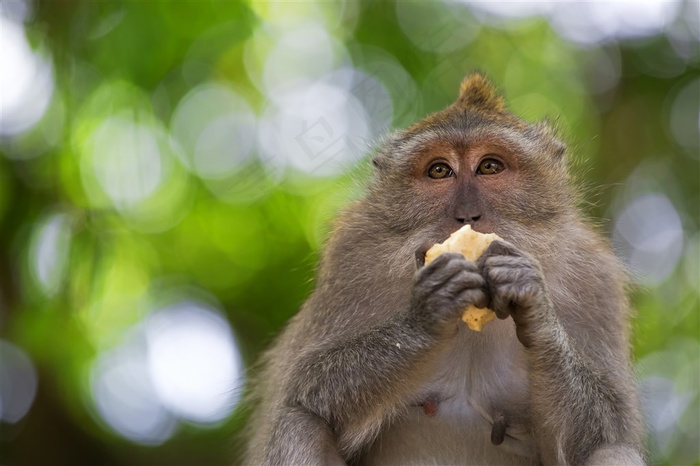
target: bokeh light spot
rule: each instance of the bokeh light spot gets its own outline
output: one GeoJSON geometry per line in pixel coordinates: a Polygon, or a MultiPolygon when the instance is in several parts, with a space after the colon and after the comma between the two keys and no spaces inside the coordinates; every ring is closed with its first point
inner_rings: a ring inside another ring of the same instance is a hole
{"type": "Polygon", "coordinates": [[[545,16],[551,12],[556,2],[550,1],[516,0],[506,2],[482,0],[466,0],[467,3],[476,10],[475,13],[481,13],[479,17],[491,22],[496,21],[502,21],[505,19],[517,19],[538,16],[545,16]]]}
{"type": "Polygon", "coordinates": [[[225,418],[235,406],[238,399],[238,387],[242,373],[242,364],[234,338],[225,319],[207,307],[194,302],[183,302],[160,311],[150,317],[146,323],[146,333],[148,345],[148,366],[156,392],[163,403],[173,412],[184,419],[205,424],[217,422],[225,418]]]}
{"type": "Polygon", "coordinates": [[[108,425],[121,435],[135,442],[147,445],[159,445],[172,436],[177,426],[177,420],[160,402],[152,384],[147,364],[147,352],[142,338],[135,334],[127,344],[102,355],[95,363],[92,370],[92,390],[97,411],[108,425]]]}
{"type": "Polygon", "coordinates": [[[73,129],[73,135],[76,151],[80,153],[80,175],[91,207],[103,209],[115,208],[132,228],[148,232],[157,232],[167,230],[182,220],[189,210],[193,199],[189,176],[175,158],[180,152],[180,146],[172,139],[158,119],[153,116],[149,102],[141,90],[123,82],[112,82],[101,85],[87,101],[73,129]]]}
{"type": "Polygon", "coordinates": [[[386,127],[381,124],[383,115],[388,114],[388,110],[392,111],[392,120],[389,124],[389,128],[404,127],[410,125],[418,118],[422,101],[422,97],[413,78],[399,62],[396,58],[385,50],[373,46],[361,45],[352,48],[353,57],[357,56],[356,63],[361,76],[368,76],[373,79],[366,81],[359,79],[354,81],[352,92],[365,107],[369,116],[373,122],[379,121],[382,130],[386,127]],[[383,95],[386,91],[389,95],[390,101],[385,100],[383,95]]]}
{"type": "Polygon", "coordinates": [[[698,414],[700,407],[700,393],[697,388],[700,378],[700,346],[697,341],[681,337],[675,340],[662,350],[647,355],[638,362],[637,369],[641,377],[641,393],[647,425],[653,434],[654,447],[669,464],[689,464],[693,462],[693,457],[697,458],[697,440],[700,434],[700,421],[698,414]]]}
{"type": "Polygon", "coordinates": [[[309,22],[302,26],[286,31],[279,35],[274,46],[267,57],[263,72],[263,82],[268,95],[274,98],[274,94],[284,90],[301,80],[318,79],[334,69],[336,64],[337,50],[344,49],[328,33],[322,25],[314,22],[309,22]]]}
{"type": "Polygon", "coordinates": [[[3,16],[16,22],[25,22],[30,19],[32,12],[32,6],[29,0],[3,0],[0,4],[0,16],[3,16]]]}
{"type": "Polygon", "coordinates": [[[277,98],[275,103],[267,108],[258,134],[262,160],[269,164],[286,164],[302,172],[319,176],[328,176],[337,175],[351,167],[362,158],[371,140],[368,116],[362,104],[351,94],[341,87],[322,81],[313,83],[306,83],[277,98]]]}
{"type": "Polygon", "coordinates": [[[0,16],[0,136],[12,136],[23,132],[30,128],[38,122],[44,114],[50,103],[54,88],[52,67],[49,61],[32,50],[25,36],[23,26],[0,16]]]}
{"type": "Polygon", "coordinates": [[[671,134],[678,144],[688,149],[685,153],[696,158],[700,158],[700,151],[697,150],[700,145],[700,79],[695,79],[687,84],[679,90],[672,102],[669,122],[671,134]]]}
{"type": "Polygon", "coordinates": [[[30,267],[32,275],[45,295],[52,296],[58,291],[63,280],[71,241],[70,220],[67,214],[52,214],[38,224],[34,235],[30,252],[30,267]]]}
{"type": "Polygon", "coordinates": [[[324,77],[323,82],[344,90],[357,100],[368,119],[368,127],[371,132],[367,137],[372,140],[387,132],[393,121],[393,105],[391,96],[382,82],[369,74],[353,68],[343,68],[324,77]]]}
{"type": "Polygon", "coordinates": [[[192,89],[178,104],[171,121],[171,129],[184,151],[183,164],[203,178],[223,178],[240,169],[250,158],[255,145],[256,119],[247,102],[232,90],[222,84],[206,83],[192,89]]]}
{"type": "Polygon", "coordinates": [[[675,268],[682,254],[684,235],[681,220],[674,206],[665,195],[653,193],[647,193],[634,198],[617,216],[615,223],[613,241],[632,270],[643,280],[652,284],[659,283],[669,275],[675,268]]]}
{"type": "Polygon", "coordinates": [[[32,404],[36,394],[38,383],[37,373],[31,360],[25,352],[16,346],[5,340],[0,340],[0,420],[12,424],[16,423],[26,415],[32,404]]]}
{"type": "Polygon", "coordinates": [[[102,187],[117,208],[126,208],[134,206],[155,192],[162,180],[163,170],[157,137],[152,128],[121,116],[115,116],[104,121],[94,132],[92,144],[92,156],[94,172],[102,187]]]}
{"type": "Polygon", "coordinates": [[[603,2],[590,1],[576,2],[556,2],[550,14],[550,19],[555,29],[563,37],[583,45],[591,45],[616,39],[624,39],[645,37],[664,32],[665,28],[675,20],[679,11],[680,4],[678,0],[673,1],[661,0],[614,0],[603,2]]]}

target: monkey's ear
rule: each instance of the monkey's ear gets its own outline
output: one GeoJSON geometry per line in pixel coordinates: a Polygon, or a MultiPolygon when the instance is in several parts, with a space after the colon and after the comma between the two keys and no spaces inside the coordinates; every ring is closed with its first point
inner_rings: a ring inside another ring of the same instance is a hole
{"type": "Polygon", "coordinates": [[[567,147],[563,142],[558,139],[556,139],[553,143],[553,154],[556,159],[564,159],[567,151],[567,147]]]}
{"type": "Polygon", "coordinates": [[[486,77],[483,73],[477,71],[472,73],[465,77],[461,84],[459,95],[456,104],[461,106],[475,108],[484,111],[501,113],[506,111],[504,98],[498,92],[495,86],[486,77]]]}
{"type": "Polygon", "coordinates": [[[372,166],[378,171],[383,171],[389,169],[392,165],[392,154],[401,152],[401,143],[402,139],[406,134],[406,132],[402,130],[398,130],[392,133],[383,135],[377,146],[376,150],[371,159],[372,166]]]}
{"type": "Polygon", "coordinates": [[[545,142],[549,153],[557,160],[565,158],[567,147],[565,143],[560,140],[556,127],[556,123],[546,119],[534,125],[536,131],[545,142]]]}
{"type": "Polygon", "coordinates": [[[383,171],[388,168],[389,162],[386,155],[382,150],[374,155],[371,159],[372,165],[376,171],[383,171]]]}

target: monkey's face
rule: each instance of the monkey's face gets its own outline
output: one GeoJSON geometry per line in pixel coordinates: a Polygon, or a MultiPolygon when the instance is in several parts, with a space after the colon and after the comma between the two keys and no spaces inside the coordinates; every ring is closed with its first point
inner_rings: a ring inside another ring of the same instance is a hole
{"type": "Polygon", "coordinates": [[[379,174],[372,188],[370,198],[388,200],[388,204],[381,207],[382,217],[393,229],[420,234],[430,241],[441,241],[454,231],[466,224],[483,233],[495,232],[508,240],[534,229],[552,227],[559,215],[567,212],[572,200],[568,186],[566,165],[562,158],[563,146],[542,126],[528,125],[517,119],[507,120],[489,119],[480,114],[451,107],[400,133],[385,147],[375,159],[379,174]]]}

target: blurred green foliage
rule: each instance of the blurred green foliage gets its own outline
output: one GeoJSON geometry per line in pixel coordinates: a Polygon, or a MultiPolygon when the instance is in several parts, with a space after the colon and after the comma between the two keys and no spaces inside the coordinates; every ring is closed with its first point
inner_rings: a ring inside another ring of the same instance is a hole
{"type": "MultiPolygon", "coordinates": [[[[38,391],[26,416],[14,423],[3,419],[0,435],[3,464],[228,464],[239,456],[235,438],[244,426],[241,408],[211,424],[180,420],[172,434],[150,443],[123,437],[95,406],[95,365],[100,356],[122,346],[153,311],[180,300],[197,300],[227,317],[246,367],[251,364],[312,290],[315,266],[332,218],[361,191],[369,169],[365,159],[350,156],[338,170],[300,164],[264,147],[279,133],[243,131],[228,143],[228,132],[212,133],[212,139],[189,139],[187,132],[241,124],[240,115],[257,120],[257,129],[284,110],[279,91],[287,84],[348,68],[369,78],[378,97],[351,90],[364,109],[367,126],[359,143],[363,154],[383,131],[404,126],[452,102],[463,74],[478,68],[488,73],[505,93],[511,109],[531,121],[549,117],[560,127],[588,192],[585,208],[611,236],[618,226],[628,244],[619,253],[641,263],[633,299],[638,312],[633,331],[634,353],[642,362],[639,376],[664,380],[648,410],[652,419],[650,445],[654,460],[671,464],[698,463],[699,259],[700,170],[698,148],[699,67],[697,2],[669,2],[676,15],[656,30],[578,41],[563,32],[553,13],[506,16],[470,3],[242,2],[133,2],[72,0],[4,3],[2,14],[20,26],[34,53],[50,63],[52,86],[39,119],[20,131],[11,131],[12,113],[4,112],[0,156],[0,337],[28,354],[38,374],[38,391]],[[651,232],[673,242],[657,256],[624,235],[624,212],[645,195],[667,210],[648,213],[679,227],[651,232]],[[184,113],[182,101],[207,97],[194,91],[209,89],[241,111],[217,115],[210,99],[203,114],[184,113]],[[230,158],[222,161],[206,144],[231,149],[230,158]],[[656,275],[648,271],[649,258],[661,257],[656,275]],[[660,393],[670,401],[658,407],[660,393]],[[302,35],[315,30],[315,41],[302,35]]],[[[22,108],[38,107],[43,87],[27,94],[22,108]]]]}

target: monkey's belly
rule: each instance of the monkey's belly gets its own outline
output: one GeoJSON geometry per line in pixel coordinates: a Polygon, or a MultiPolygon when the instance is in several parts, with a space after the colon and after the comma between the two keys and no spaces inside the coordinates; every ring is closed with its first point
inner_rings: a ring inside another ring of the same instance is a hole
{"type": "Polygon", "coordinates": [[[408,412],[383,431],[367,453],[360,462],[361,465],[448,465],[452,464],[469,465],[501,464],[516,465],[532,465],[539,464],[535,447],[531,439],[519,440],[507,435],[503,443],[497,446],[491,443],[491,426],[465,403],[452,403],[448,400],[438,406],[434,414],[430,414],[432,407],[428,409],[428,415],[424,406],[412,406],[408,412]]]}
{"type": "Polygon", "coordinates": [[[422,386],[415,395],[413,404],[391,424],[385,427],[360,464],[371,465],[413,464],[418,465],[482,465],[493,464],[524,465],[539,464],[537,449],[530,434],[530,421],[526,414],[527,394],[527,361],[510,322],[495,321],[478,334],[463,327],[452,345],[435,361],[433,374],[422,386]],[[491,442],[493,422],[500,411],[507,419],[503,442],[498,446],[491,442]]]}

